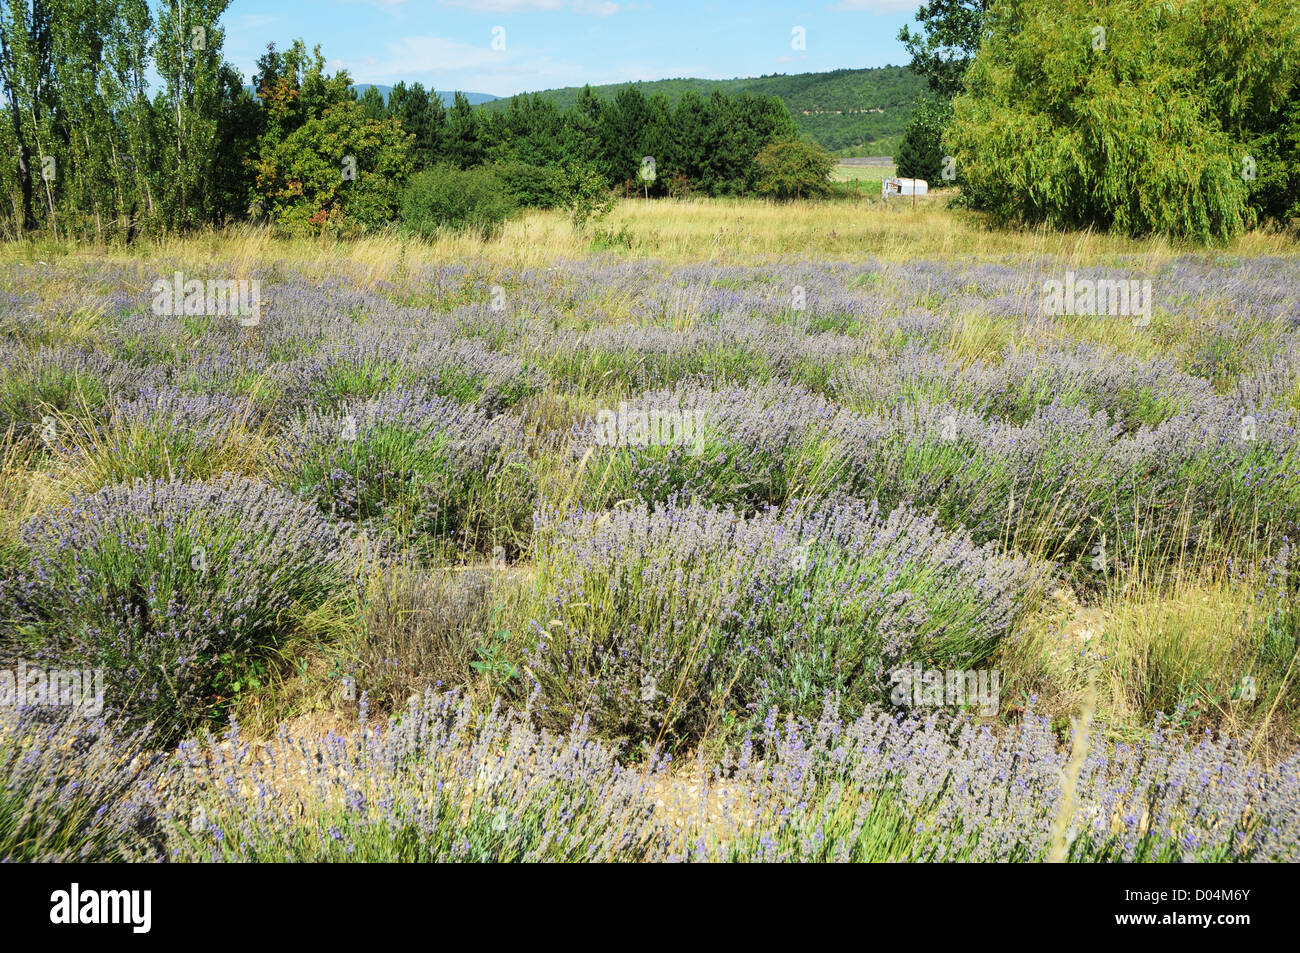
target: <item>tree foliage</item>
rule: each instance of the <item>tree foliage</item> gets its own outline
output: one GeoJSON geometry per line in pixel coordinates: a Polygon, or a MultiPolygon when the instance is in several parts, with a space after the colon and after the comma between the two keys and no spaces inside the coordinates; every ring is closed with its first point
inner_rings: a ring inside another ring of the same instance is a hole
{"type": "Polygon", "coordinates": [[[779,199],[797,199],[824,195],[829,189],[829,177],[835,161],[818,146],[797,140],[782,140],[768,144],[756,157],[758,172],[757,190],[760,194],[779,199]]]}
{"type": "Polygon", "coordinates": [[[574,227],[584,232],[590,222],[600,220],[613,209],[614,199],[605,180],[594,166],[580,161],[572,161],[564,164],[560,171],[563,206],[569,213],[574,227]]]}
{"type": "Polygon", "coordinates": [[[395,119],[367,119],[358,103],[346,101],[329,106],[321,116],[311,118],[280,142],[268,143],[258,163],[255,188],[282,229],[296,235],[380,228],[396,216],[400,187],[412,170],[410,155],[414,140],[395,119]]]}
{"type": "Polygon", "coordinates": [[[5,228],[13,237],[40,228],[57,237],[130,238],[144,229],[164,231],[220,222],[242,208],[242,187],[232,182],[229,150],[245,150],[256,131],[248,125],[254,105],[233,70],[220,58],[224,34],[218,23],[230,0],[167,0],[152,9],[147,0],[3,0],[0,4],[0,81],[4,85],[3,135],[9,160],[0,164],[0,187],[7,202],[5,228]]]}
{"type": "Polygon", "coordinates": [[[921,4],[915,18],[919,28],[915,31],[905,25],[897,36],[912,55],[911,70],[925,79],[932,93],[939,99],[951,99],[961,90],[962,78],[970,62],[980,48],[988,0],[931,0],[921,4]]]}
{"type": "Polygon", "coordinates": [[[496,236],[515,207],[502,181],[492,169],[486,167],[464,170],[450,164],[440,164],[416,174],[405,187],[401,200],[401,216],[403,225],[413,233],[429,238],[441,229],[475,231],[484,239],[496,236]]]}
{"type": "Polygon", "coordinates": [[[942,142],[945,130],[952,117],[952,106],[948,100],[928,98],[919,102],[897,151],[894,156],[896,169],[899,176],[924,180],[932,186],[941,187],[949,183],[943,179],[945,153],[942,142]]]}
{"type": "Polygon", "coordinates": [[[1226,240],[1252,224],[1259,213],[1282,205],[1295,180],[1281,173],[1290,142],[1287,123],[1300,69],[1299,27],[1282,0],[1227,0],[1151,5],[1138,0],[996,0],[986,15],[987,38],[965,75],[966,92],[957,98],[948,137],[966,200],[1002,222],[1049,223],[1058,227],[1109,227],[1131,235],[1158,233],[1199,242],[1226,240]]]}
{"type": "MultiPolygon", "coordinates": [[[[745,93],[779,99],[788,109],[800,138],[813,142],[832,152],[860,155],[865,151],[888,155],[902,133],[917,97],[927,89],[923,78],[907,66],[890,66],[866,69],[846,69],[815,73],[781,74],[728,80],[674,79],[584,87],[567,87],[530,94],[550,100],[564,113],[583,96],[611,103],[620,91],[633,85],[640,89],[648,103],[661,95],[672,110],[689,94],[707,103],[715,89],[730,97],[745,93]]],[[[510,108],[515,97],[484,103],[478,110],[490,116],[510,108]]]]}
{"type": "MultiPolygon", "coordinates": [[[[782,77],[707,86],[708,96],[626,84],[605,99],[586,87],[565,104],[547,95],[520,96],[486,110],[458,92],[450,106],[419,84],[356,89],[346,71],[329,72],[323,52],[299,39],[282,48],[270,43],[258,59],[249,86],[223,58],[225,0],[0,0],[0,230],[17,239],[40,229],[57,238],[126,239],[264,217],[291,234],[347,233],[380,227],[397,218],[400,192],[410,173],[446,164],[462,170],[490,168],[512,204],[568,207],[580,227],[599,215],[613,190],[645,189],[646,198],[668,194],[741,195],[754,191],[762,171],[755,159],[769,144],[795,138],[799,129],[782,99],[754,90],[778,82],[814,98],[820,82],[833,80],[840,93],[855,81],[854,70],[819,78],[782,77]],[[656,176],[643,182],[639,177],[645,157],[653,157],[656,176]]],[[[894,86],[915,79],[889,73],[894,86]]]]}

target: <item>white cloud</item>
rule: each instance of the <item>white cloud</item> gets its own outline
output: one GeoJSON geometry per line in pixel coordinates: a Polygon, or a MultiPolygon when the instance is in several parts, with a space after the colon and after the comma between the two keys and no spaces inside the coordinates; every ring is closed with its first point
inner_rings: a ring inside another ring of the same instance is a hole
{"type": "Polygon", "coordinates": [[[480,46],[462,43],[448,38],[429,35],[425,36],[408,36],[388,45],[388,56],[381,60],[374,57],[360,57],[347,63],[349,73],[361,81],[371,81],[381,79],[401,79],[413,76],[447,72],[453,70],[480,69],[499,64],[508,53],[492,50],[486,41],[480,46]]]}

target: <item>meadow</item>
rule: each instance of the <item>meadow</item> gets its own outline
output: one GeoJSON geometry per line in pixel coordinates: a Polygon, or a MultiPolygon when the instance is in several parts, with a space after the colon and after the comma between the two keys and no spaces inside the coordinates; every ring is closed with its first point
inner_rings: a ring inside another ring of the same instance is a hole
{"type": "Polygon", "coordinates": [[[35,241],[0,248],[0,658],[103,669],[106,710],[93,719],[53,706],[0,706],[0,858],[17,859],[238,860],[846,860],[1294,861],[1300,858],[1300,615],[1292,552],[1300,509],[1300,259],[1293,235],[1257,229],[1211,252],[1084,231],[996,231],[942,197],[885,205],[872,167],[860,201],[626,200],[585,234],[558,212],[526,211],[494,237],[283,239],[249,228],[100,248],[35,241]],[[184,278],[258,281],[261,316],[156,313],[153,284],[184,278]],[[1150,281],[1149,315],[1047,313],[1046,281],[1150,281]],[[898,672],[996,673],[994,698],[903,693],[898,672]]]}

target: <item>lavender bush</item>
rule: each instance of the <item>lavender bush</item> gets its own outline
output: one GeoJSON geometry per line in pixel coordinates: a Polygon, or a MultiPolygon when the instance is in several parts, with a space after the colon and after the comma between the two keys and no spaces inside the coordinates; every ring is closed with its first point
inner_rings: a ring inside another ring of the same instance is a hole
{"type": "Polygon", "coordinates": [[[339,535],[313,508],[266,485],[228,475],[206,483],[142,481],[108,487],[31,521],[20,533],[27,559],[5,618],[21,620],[25,639],[40,646],[41,657],[68,657],[105,669],[106,704],[135,723],[155,722],[166,736],[220,711],[253,660],[283,642],[306,618],[336,601],[348,577],[339,535]]]}
{"type": "Polygon", "coordinates": [[[536,387],[535,377],[519,359],[493,351],[475,339],[452,339],[438,329],[431,333],[368,325],[351,331],[345,338],[296,363],[291,374],[304,405],[334,406],[348,399],[373,397],[395,386],[419,386],[448,399],[475,404],[492,414],[520,401],[536,387]]]}
{"type": "Polygon", "coordinates": [[[551,717],[565,720],[585,712],[604,734],[641,740],[663,730],[669,737],[696,740],[731,715],[746,720],[774,705],[795,713],[819,710],[827,694],[841,698],[849,709],[884,700],[892,667],[913,660],[971,669],[989,657],[1049,579],[1048,567],[1026,559],[999,556],[905,508],[883,516],[877,507],[856,503],[765,511],[750,518],[695,503],[649,510],[645,506],[538,521],[536,561],[540,602],[528,667],[551,717]]]}
{"type": "Polygon", "coordinates": [[[103,720],[93,720],[54,709],[0,707],[0,862],[92,862],[159,859],[161,840],[154,803],[166,756],[153,749],[148,732],[122,732],[103,720]]]}
{"type": "Polygon", "coordinates": [[[1298,643],[1292,546],[1300,513],[1300,268],[1289,258],[1151,257],[1081,267],[1053,260],[675,265],[604,258],[537,268],[349,261],[213,264],[262,281],[262,322],[251,329],[224,315],[153,315],[150,283],[190,263],[62,260],[0,273],[0,651],[104,666],[110,706],[127,725],[61,725],[43,713],[0,711],[0,859],[1042,860],[1049,852],[1067,749],[1049,719],[1004,705],[995,725],[908,717],[889,706],[889,667],[1012,667],[1060,713],[1113,629],[1104,624],[1112,606],[1134,618],[1123,651],[1166,667],[1113,689],[1146,695],[1142,714],[1096,729],[1065,828],[1072,860],[1297,860],[1296,711],[1289,675],[1298,643]],[[245,709],[268,721],[335,688],[339,660],[391,710],[424,687],[463,686],[468,697],[417,699],[391,723],[319,742],[282,730],[271,745],[187,740],[167,771],[152,752],[241,709],[248,685],[287,673],[275,654],[302,656],[289,692],[260,691],[245,709]],[[1159,608],[1199,594],[1213,602],[1218,578],[1257,589],[1249,647],[1223,651],[1259,679],[1259,699],[1212,699],[1193,684],[1178,639],[1141,638],[1159,608]],[[1153,319],[1044,313],[1042,284],[1070,268],[1081,278],[1150,278],[1153,319]],[[599,413],[621,407],[634,415],[690,411],[703,439],[600,441],[599,413]],[[1266,726],[1259,740],[1183,737],[1190,716],[1146,726],[1147,713],[1187,698],[1231,710],[1212,724],[1266,726]],[[1103,639],[1082,647],[1084,620],[1101,614],[1103,639]],[[523,711],[488,711],[483,700],[506,700],[523,711]]]}
{"type": "Polygon", "coordinates": [[[115,371],[114,362],[103,354],[81,348],[58,348],[42,347],[32,352],[11,346],[0,348],[0,432],[13,426],[19,434],[40,432],[45,416],[93,412],[104,405],[116,379],[127,375],[115,371]]]}
{"type": "MultiPolygon", "coordinates": [[[[1067,755],[1047,720],[1031,712],[1001,735],[973,724],[870,713],[847,720],[830,706],[811,719],[780,721],[774,712],[721,761],[675,764],[664,755],[629,769],[581,723],[560,736],[537,730],[515,713],[478,711],[456,695],[426,696],[385,727],[363,727],[356,735],[309,739],[282,732],[265,748],[248,744],[237,732],[182,747],[178,781],[157,811],[174,860],[576,861],[1043,861],[1063,802],[1062,772],[1067,755]]],[[[1294,861],[1300,858],[1300,756],[1294,755],[1267,771],[1249,764],[1239,743],[1209,738],[1184,741],[1157,724],[1132,743],[1099,741],[1089,749],[1077,788],[1075,812],[1065,816],[1068,859],[1075,861],[1294,861]]]]}
{"type": "Polygon", "coordinates": [[[74,446],[72,466],[80,483],[96,487],[142,479],[209,479],[227,471],[240,472],[255,468],[266,440],[256,430],[254,405],[251,399],[214,394],[193,394],[169,387],[158,389],[143,385],[135,397],[115,400],[104,423],[64,438],[74,446]]]}
{"type": "Polygon", "coordinates": [[[646,393],[625,404],[628,418],[681,413],[694,423],[684,441],[666,444],[653,438],[638,440],[635,433],[613,446],[600,444],[598,420],[576,427],[571,442],[574,457],[597,449],[582,471],[584,499],[590,506],[606,506],[627,498],[656,502],[679,496],[749,508],[783,502],[793,494],[815,496],[838,492],[871,495],[873,474],[865,468],[866,454],[884,430],[798,385],[776,382],[717,390],[687,386],[646,393]]]}
{"type": "Polygon", "coordinates": [[[296,420],[281,437],[279,470],[291,489],[330,516],[386,530],[405,540],[440,539],[455,541],[464,552],[507,543],[515,549],[526,535],[533,502],[533,480],[524,455],[523,436],[518,424],[509,417],[491,418],[479,409],[410,388],[393,388],[368,401],[349,402],[336,412],[312,412],[296,420]]]}

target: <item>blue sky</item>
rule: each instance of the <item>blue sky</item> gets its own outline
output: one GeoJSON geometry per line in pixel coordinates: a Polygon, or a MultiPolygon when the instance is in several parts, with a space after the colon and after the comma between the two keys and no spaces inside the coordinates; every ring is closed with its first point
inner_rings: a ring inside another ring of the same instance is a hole
{"type": "Polygon", "coordinates": [[[911,22],[919,3],[914,0],[823,0],[807,3],[748,0],[233,0],[222,21],[226,30],[225,55],[247,78],[269,40],[281,46],[300,36],[311,46],[319,43],[332,68],[345,67],[356,82],[390,85],[398,80],[421,81],[428,87],[505,95],[552,87],[680,77],[719,78],[904,64],[910,59],[896,38],[900,26],[911,22]]]}

